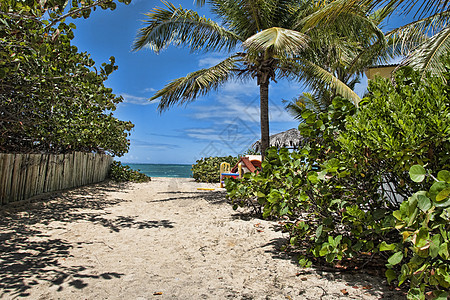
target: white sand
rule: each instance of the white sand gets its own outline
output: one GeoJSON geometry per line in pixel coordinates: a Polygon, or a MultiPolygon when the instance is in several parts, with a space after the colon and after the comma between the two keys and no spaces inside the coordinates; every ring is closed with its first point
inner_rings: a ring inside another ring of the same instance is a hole
{"type": "Polygon", "coordinates": [[[8,208],[0,214],[0,299],[11,299],[25,297],[31,299],[381,299],[402,299],[397,292],[390,291],[384,278],[375,277],[362,273],[343,274],[318,272],[313,269],[301,269],[292,256],[280,254],[277,248],[285,242],[286,236],[274,229],[277,223],[250,218],[244,211],[234,211],[225,200],[225,193],[215,185],[195,183],[192,179],[153,178],[151,182],[142,184],[101,184],[72,190],[18,209],[8,208]],[[215,191],[201,191],[199,187],[214,187],[215,191]]]}

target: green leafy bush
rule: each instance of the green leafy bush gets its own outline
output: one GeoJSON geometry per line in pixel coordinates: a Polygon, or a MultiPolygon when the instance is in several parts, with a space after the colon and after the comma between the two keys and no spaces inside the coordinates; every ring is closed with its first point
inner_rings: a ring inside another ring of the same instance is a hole
{"type": "MultiPolygon", "coordinates": [[[[117,4],[113,1],[87,1],[81,0],[67,1],[63,0],[41,1],[2,1],[0,3],[0,36],[0,152],[19,153],[67,153],[75,151],[105,153],[121,156],[129,150],[128,132],[135,126],[130,122],[117,119],[112,113],[123,98],[112,93],[112,89],[104,85],[110,74],[118,68],[112,56],[107,63],[96,64],[88,53],[81,52],[70,42],[74,38],[76,26],[72,23],[64,23],[71,18],[88,17],[91,11],[98,7],[114,9],[117,4]]],[[[122,0],[118,2],[130,2],[122,0]]]]}
{"type": "MultiPolygon", "coordinates": [[[[302,117],[306,120],[299,128],[303,136],[308,138],[308,145],[298,152],[290,153],[285,149],[278,151],[274,148],[270,148],[262,165],[262,171],[257,175],[246,176],[242,181],[227,182],[228,195],[233,200],[235,207],[241,205],[262,206],[262,217],[287,217],[291,221],[285,222],[284,229],[290,233],[291,245],[305,249],[304,255],[321,259],[329,263],[333,263],[346,257],[350,258],[365,253],[377,251],[376,245],[382,242],[383,228],[392,224],[394,218],[384,219],[388,212],[382,200],[377,194],[378,185],[372,181],[368,181],[359,172],[355,172],[351,164],[348,168],[341,159],[341,146],[335,138],[345,127],[345,117],[355,114],[355,107],[347,100],[336,98],[328,112],[316,114],[308,110],[303,110],[302,117]],[[361,188],[365,193],[357,192],[361,188]]],[[[302,262],[305,266],[309,261],[304,259],[302,262]]]]}
{"type": "Polygon", "coordinates": [[[400,231],[400,242],[393,244],[386,244],[380,245],[380,251],[388,251],[393,252],[388,260],[386,275],[389,281],[398,280],[399,286],[407,280],[410,282],[409,299],[425,299],[425,294],[429,289],[435,298],[446,299],[450,295],[448,291],[450,287],[450,186],[450,171],[442,170],[437,174],[437,178],[427,173],[421,165],[413,165],[409,172],[411,178],[414,182],[423,183],[429,187],[428,191],[418,191],[401,204],[399,210],[394,211],[393,215],[396,219],[395,227],[400,231]]]}
{"type": "Polygon", "coordinates": [[[347,117],[345,130],[340,133],[339,140],[343,155],[342,159],[349,165],[356,166],[357,171],[363,174],[371,174],[379,182],[382,195],[390,200],[395,208],[402,199],[406,199],[415,192],[421,189],[421,185],[416,184],[410,180],[408,173],[409,168],[415,164],[427,164],[428,168],[435,170],[445,169],[449,167],[450,151],[450,103],[449,99],[450,87],[440,78],[427,75],[424,77],[410,68],[403,68],[396,73],[394,85],[390,80],[380,78],[369,82],[369,95],[363,99],[357,114],[347,117]]]}
{"type": "Polygon", "coordinates": [[[123,165],[119,162],[118,161],[114,161],[111,165],[110,171],[109,174],[109,178],[117,182],[146,182],[151,181],[150,177],[138,171],[132,170],[129,166],[125,165],[123,165]]]}
{"type": "Polygon", "coordinates": [[[214,157],[202,158],[195,163],[192,167],[193,177],[196,181],[201,182],[207,182],[212,183],[219,182],[220,165],[223,161],[229,163],[233,167],[239,160],[237,157],[229,156],[226,157],[214,157]]]}
{"type": "MultiPolygon", "coordinates": [[[[403,69],[397,74],[394,87],[389,81],[379,78],[370,84],[368,95],[357,110],[348,100],[335,98],[327,112],[317,113],[305,109],[300,113],[304,121],[298,128],[309,143],[295,154],[284,150],[270,149],[259,174],[245,176],[242,181],[227,181],[227,191],[235,206],[260,206],[263,217],[287,217],[284,228],[290,235],[290,245],[304,251],[299,263],[309,265],[311,261],[331,263],[357,261],[361,266],[370,261],[384,261],[400,263],[400,251],[405,258],[411,250],[405,252],[395,226],[398,221],[396,210],[404,211],[407,204],[401,204],[403,199],[407,199],[426,187],[426,183],[410,178],[408,171],[411,166],[418,163],[426,163],[434,169],[444,169],[448,167],[450,149],[449,88],[441,79],[427,76],[423,79],[411,69],[403,69]],[[395,251],[395,256],[386,256],[388,250],[395,251]]],[[[423,286],[441,284],[438,279],[420,282],[414,277],[424,271],[413,266],[408,266],[408,272],[403,271],[403,282],[410,279],[411,295],[425,290],[423,286]]],[[[445,277],[447,273],[438,262],[439,267],[430,270],[445,277]]],[[[448,236],[429,237],[441,246],[448,236]]],[[[406,223],[415,224],[418,213],[406,223]]],[[[423,225],[424,219],[419,218],[417,222],[423,225]]],[[[413,263],[423,266],[416,258],[413,263]]],[[[394,268],[387,275],[393,276],[394,268]]]]}

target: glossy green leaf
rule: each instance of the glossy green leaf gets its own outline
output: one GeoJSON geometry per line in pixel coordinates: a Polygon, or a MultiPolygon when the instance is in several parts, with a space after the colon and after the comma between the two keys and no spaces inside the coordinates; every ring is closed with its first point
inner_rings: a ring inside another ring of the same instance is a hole
{"type": "Polygon", "coordinates": [[[395,265],[401,262],[403,258],[403,253],[400,251],[393,254],[393,255],[388,258],[388,263],[392,265],[395,265]]]}
{"type": "Polygon", "coordinates": [[[439,192],[436,196],[436,202],[440,202],[450,197],[450,188],[448,187],[439,192]]]}
{"type": "Polygon", "coordinates": [[[418,195],[418,204],[417,204],[419,208],[420,209],[424,212],[425,212],[429,209],[430,209],[432,205],[431,200],[427,197],[423,195],[418,195]]]}
{"type": "Polygon", "coordinates": [[[448,291],[440,290],[438,290],[433,292],[433,296],[434,296],[433,300],[448,300],[448,299],[450,296],[450,295],[448,291]]]}
{"type": "Polygon", "coordinates": [[[319,182],[319,180],[317,172],[311,171],[313,172],[309,172],[307,176],[308,180],[313,184],[315,184],[319,182]]]}
{"type": "Polygon", "coordinates": [[[439,253],[441,242],[440,236],[441,235],[437,234],[432,237],[430,245],[430,251],[429,253],[432,258],[435,258],[439,253]]]}
{"type": "Polygon", "coordinates": [[[449,250],[449,243],[448,242],[440,244],[439,248],[439,252],[438,253],[444,260],[448,260],[450,259],[449,250]]]}
{"type": "Polygon", "coordinates": [[[426,170],[420,165],[414,165],[410,168],[409,172],[410,178],[415,182],[422,182],[424,179],[426,174],[426,170]]]}
{"type": "Polygon", "coordinates": [[[381,251],[390,251],[395,250],[396,246],[395,244],[388,244],[384,241],[380,244],[379,249],[381,251]]]}
{"type": "MultiPolygon", "coordinates": [[[[434,182],[429,191],[430,198],[434,201],[440,202],[441,201],[437,201],[436,196],[442,191],[446,189],[447,185],[446,183],[442,182],[434,182]]],[[[446,198],[442,198],[442,200],[446,198]]]]}
{"type": "Polygon", "coordinates": [[[397,278],[397,275],[394,270],[390,269],[388,269],[385,271],[385,275],[387,279],[389,284],[394,280],[398,279],[397,278]]]}
{"type": "Polygon", "coordinates": [[[450,171],[444,170],[442,170],[438,172],[437,177],[438,180],[448,183],[450,183],[450,171]]]}

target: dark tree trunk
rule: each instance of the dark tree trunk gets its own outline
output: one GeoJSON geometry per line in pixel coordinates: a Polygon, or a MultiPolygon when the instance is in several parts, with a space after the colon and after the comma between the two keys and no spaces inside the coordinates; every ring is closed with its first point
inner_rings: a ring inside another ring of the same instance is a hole
{"type": "Polygon", "coordinates": [[[261,131],[261,151],[262,159],[266,158],[265,157],[266,151],[269,146],[269,111],[268,102],[269,94],[268,96],[269,86],[269,81],[265,82],[260,82],[260,119],[261,125],[260,123],[261,131]]]}

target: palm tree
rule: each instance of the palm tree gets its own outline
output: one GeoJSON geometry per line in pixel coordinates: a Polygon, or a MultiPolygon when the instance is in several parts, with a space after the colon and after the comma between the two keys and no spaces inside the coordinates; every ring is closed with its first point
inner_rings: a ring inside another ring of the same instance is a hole
{"type": "Polygon", "coordinates": [[[386,38],[392,40],[393,49],[405,57],[400,66],[409,65],[423,73],[430,72],[443,78],[442,73],[444,71],[443,58],[450,52],[450,28],[449,24],[450,12],[450,0],[429,0],[425,1],[413,0],[344,0],[338,2],[333,9],[324,10],[312,17],[307,22],[308,26],[316,26],[322,23],[330,22],[334,19],[338,18],[341,13],[358,10],[362,6],[366,6],[372,9],[381,5],[391,14],[395,13],[406,14],[414,14],[416,20],[386,33],[386,38]]]}
{"type": "Polygon", "coordinates": [[[409,12],[416,8],[417,10],[415,14],[419,19],[393,30],[385,35],[397,40],[397,46],[401,46],[402,54],[406,57],[399,66],[408,65],[421,72],[424,77],[426,72],[430,72],[444,79],[443,73],[445,69],[443,61],[450,51],[450,28],[449,24],[450,18],[450,7],[448,7],[448,1],[437,1],[433,0],[423,2],[423,6],[418,8],[416,7],[417,4],[410,1],[401,0],[395,1],[391,1],[387,4],[397,8],[403,8],[404,11],[409,12]],[[407,5],[404,8],[401,4],[407,5]]]}
{"type": "MultiPolygon", "coordinates": [[[[379,27],[385,18],[390,14],[391,10],[382,8],[371,13],[370,6],[359,7],[359,11],[344,11],[326,27],[320,26],[313,26],[309,33],[311,37],[310,47],[304,51],[302,58],[322,67],[352,89],[359,83],[365,68],[374,64],[386,63],[390,59],[399,54],[399,51],[387,51],[394,41],[390,39],[385,39],[379,27]],[[365,28],[368,24],[373,30],[365,28]]],[[[305,71],[303,77],[312,89],[312,93],[304,93],[291,101],[285,101],[287,111],[295,118],[302,121],[301,112],[306,108],[318,112],[326,110],[336,96],[340,95],[339,91],[322,80],[312,72],[305,71]]],[[[323,14],[323,12],[335,9],[336,1],[333,1],[318,9],[303,20],[305,26],[318,15],[323,14]]]]}
{"type": "Polygon", "coordinates": [[[156,53],[171,45],[187,45],[194,51],[225,51],[229,53],[229,57],[212,67],[196,71],[174,80],[157,92],[150,100],[160,98],[159,111],[163,111],[173,106],[186,104],[207,93],[218,88],[229,80],[235,79],[244,80],[255,77],[260,90],[261,146],[262,156],[269,145],[268,96],[270,80],[275,81],[281,77],[301,81],[305,74],[310,74],[310,85],[314,82],[326,82],[328,86],[334,87],[338,93],[357,102],[359,98],[345,83],[325,69],[308,60],[305,55],[310,39],[309,34],[314,34],[314,29],[305,34],[303,19],[318,9],[323,1],[273,0],[264,1],[250,0],[229,1],[221,0],[198,1],[197,4],[202,5],[206,2],[211,5],[213,13],[222,21],[222,25],[204,17],[200,17],[195,11],[184,9],[165,2],[166,8],[156,8],[147,14],[146,26],[140,29],[133,50],[139,50],[147,46],[156,53]]]}

